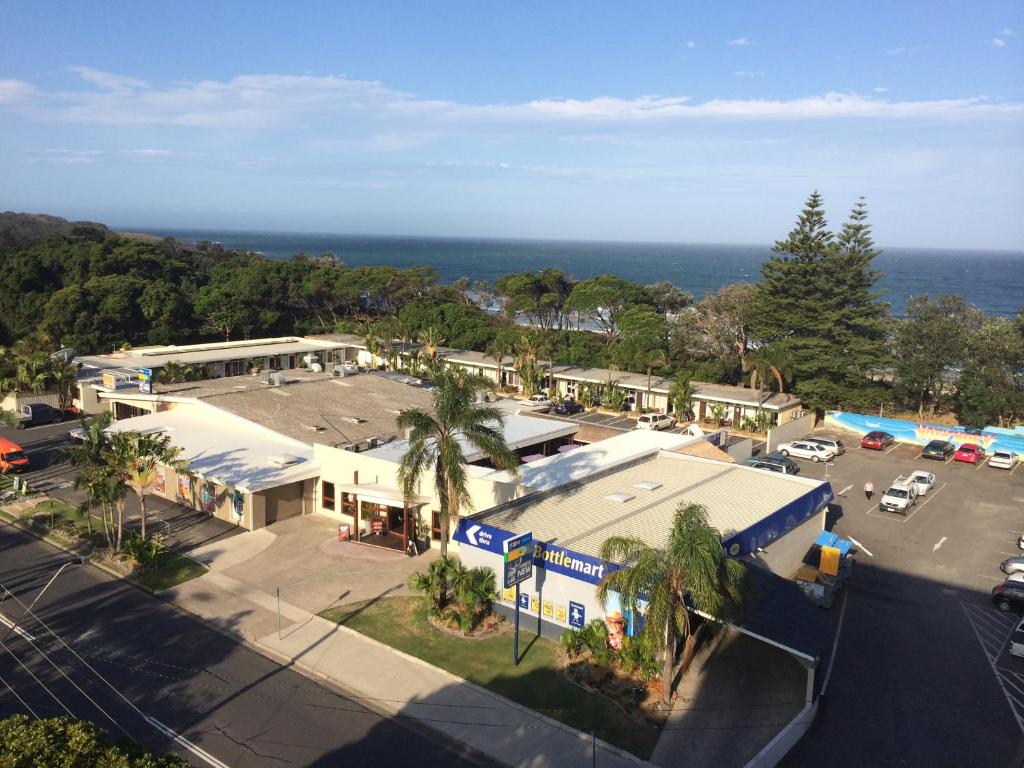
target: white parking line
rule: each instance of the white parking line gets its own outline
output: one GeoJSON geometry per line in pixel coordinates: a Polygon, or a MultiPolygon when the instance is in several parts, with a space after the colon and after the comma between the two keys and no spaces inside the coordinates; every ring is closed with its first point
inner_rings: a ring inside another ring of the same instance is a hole
{"type": "Polygon", "coordinates": [[[873,557],[872,553],[858,541],[851,536],[849,538],[851,542],[857,546],[861,551],[865,552],[868,556],[873,557]]]}
{"type": "Polygon", "coordinates": [[[893,447],[886,451],[885,452],[886,455],[890,454],[894,451],[902,446],[902,444],[898,443],[894,443],[893,447]]]}
{"type": "Polygon", "coordinates": [[[949,459],[945,459],[943,463],[948,465],[950,463],[955,460],[955,454],[952,454],[949,459]]]}
{"type": "Polygon", "coordinates": [[[976,464],[975,471],[976,471],[982,467],[988,462],[989,458],[990,457],[986,457],[980,462],[976,464]]]}
{"type": "Polygon", "coordinates": [[[1006,580],[1004,578],[999,578],[987,575],[977,574],[973,574],[976,576],[987,579],[995,581],[1000,583],[1006,580]]]}
{"type": "Polygon", "coordinates": [[[1018,712],[1018,708],[1021,704],[1007,689],[1006,682],[995,662],[998,654],[1007,643],[1014,630],[1011,625],[1009,633],[1000,645],[995,655],[990,650],[988,645],[982,638],[977,626],[972,618],[972,612],[968,609],[967,604],[961,603],[968,620],[980,643],[987,659],[1015,719],[1022,733],[1024,733],[1024,720],[1018,712]]]}
{"type": "Polygon", "coordinates": [[[879,509],[878,504],[868,510],[867,514],[876,518],[890,520],[897,522],[904,523],[908,522],[919,510],[935,497],[939,492],[945,488],[948,482],[944,482],[939,488],[930,492],[924,501],[919,504],[915,504],[912,510],[908,515],[895,517],[889,514],[883,514],[873,511],[879,509]]]}
{"type": "Polygon", "coordinates": [[[1024,461],[1018,461],[1016,465],[1011,469],[1009,474],[1012,476],[1020,467],[1024,462],[1024,461]]]}

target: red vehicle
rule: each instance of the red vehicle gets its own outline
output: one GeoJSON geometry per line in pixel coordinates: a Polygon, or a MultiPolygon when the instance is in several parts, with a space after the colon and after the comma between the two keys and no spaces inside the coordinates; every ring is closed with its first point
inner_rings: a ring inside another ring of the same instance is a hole
{"type": "Polygon", "coordinates": [[[881,450],[893,444],[895,439],[893,435],[882,431],[874,431],[866,434],[861,441],[861,447],[866,449],[881,450]]]}
{"type": "Polygon", "coordinates": [[[954,461],[977,464],[984,459],[985,451],[980,445],[969,443],[965,443],[960,446],[954,455],[954,461]]]}

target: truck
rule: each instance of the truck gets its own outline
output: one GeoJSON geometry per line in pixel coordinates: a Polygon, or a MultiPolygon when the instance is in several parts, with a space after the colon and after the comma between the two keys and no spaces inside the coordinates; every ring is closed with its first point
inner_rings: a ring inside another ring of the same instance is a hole
{"type": "Polygon", "coordinates": [[[900,475],[892,483],[882,496],[879,505],[880,510],[886,512],[895,512],[906,516],[911,508],[916,502],[919,495],[919,488],[917,482],[911,477],[900,475]]]}

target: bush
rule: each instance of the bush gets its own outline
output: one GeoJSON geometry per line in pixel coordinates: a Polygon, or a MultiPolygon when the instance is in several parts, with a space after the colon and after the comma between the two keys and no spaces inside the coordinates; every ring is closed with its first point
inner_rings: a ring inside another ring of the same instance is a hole
{"type": "Polygon", "coordinates": [[[167,550],[153,538],[144,538],[134,533],[130,533],[123,542],[122,549],[123,553],[132,558],[144,572],[150,570],[155,567],[160,557],[167,550]]]}

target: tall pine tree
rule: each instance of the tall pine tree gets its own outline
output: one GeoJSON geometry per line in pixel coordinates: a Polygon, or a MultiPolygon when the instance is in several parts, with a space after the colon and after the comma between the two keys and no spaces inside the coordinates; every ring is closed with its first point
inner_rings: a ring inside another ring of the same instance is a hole
{"type": "Polygon", "coordinates": [[[766,344],[791,364],[795,392],[818,413],[831,408],[862,408],[874,403],[877,391],[868,376],[870,370],[886,363],[885,331],[889,312],[875,288],[879,275],[871,266],[879,251],[874,247],[863,199],[859,200],[837,237],[828,228],[821,196],[815,191],[809,198],[788,238],[775,243],[772,257],[761,267],[765,279],[758,284],[754,332],[761,343],[766,344]]]}

